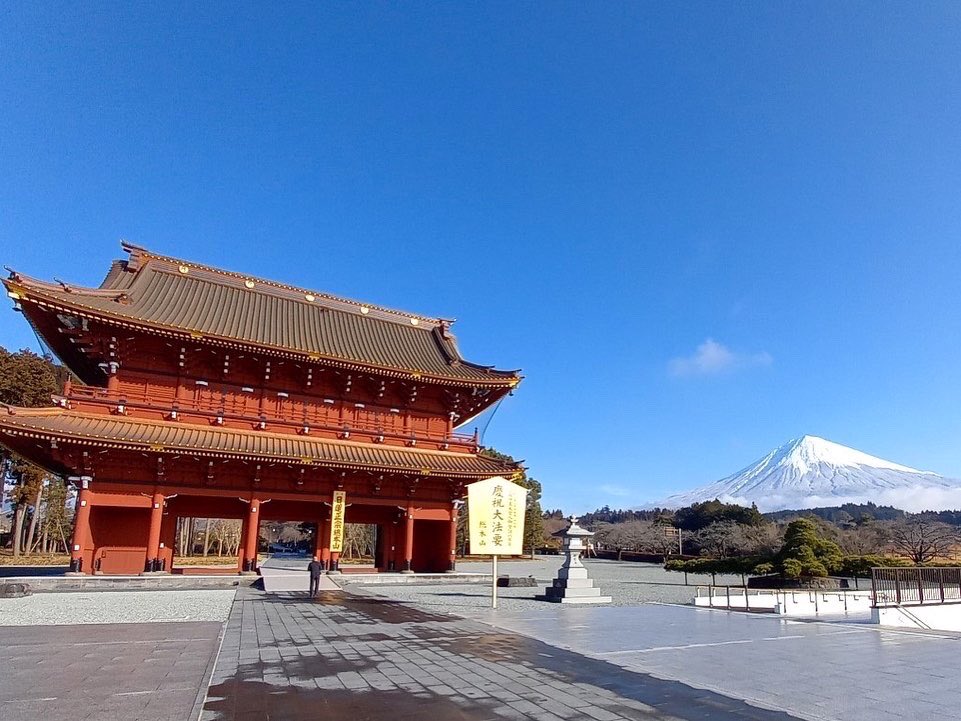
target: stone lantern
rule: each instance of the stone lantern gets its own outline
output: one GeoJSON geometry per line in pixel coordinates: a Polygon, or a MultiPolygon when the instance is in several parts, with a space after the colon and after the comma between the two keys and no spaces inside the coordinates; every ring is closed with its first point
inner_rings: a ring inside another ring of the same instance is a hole
{"type": "Polygon", "coordinates": [[[580,559],[581,552],[585,549],[585,539],[593,537],[594,533],[578,526],[576,517],[571,516],[568,520],[570,525],[564,530],[552,534],[562,539],[565,559],[550,587],[546,588],[545,595],[537,598],[553,602],[572,604],[587,604],[608,603],[613,600],[610,596],[601,596],[601,590],[595,587],[580,559]]]}

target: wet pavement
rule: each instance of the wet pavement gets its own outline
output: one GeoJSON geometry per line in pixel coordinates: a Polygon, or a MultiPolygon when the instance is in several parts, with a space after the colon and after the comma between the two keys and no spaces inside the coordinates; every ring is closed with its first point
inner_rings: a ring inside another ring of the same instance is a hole
{"type": "Polygon", "coordinates": [[[946,632],[918,632],[884,628],[864,623],[789,620],[768,614],[753,614],[644,603],[634,607],[581,608],[544,608],[522,612],[478,611],[474,618],[496,625],[502,631],[540,639],[616,665],[628,671],[672,679],[691,687],[712,690],[762,707],[783,709],[798,718],[837,721],[937,721],[961,717],[961,690],[957,683],[957,660],[961,647],[961,634],[946,632]]]}
{"type": "MultiPolygon", "coordinates": [[[[930,721],[959,717],[961,689],[955,681],[961,634],[906,632],[844,622],[798,622],[767,616],[652,604],[618,607],[570,608],[547,603],[493,612],[478,598],[469,618],[450,614],[431,591],[420,604],[378,596],[391,590],[327,591],[311,601],[304,592],[271,594],[248,587],[238,591],[225,626],[218,622],[96,623],[85,625],[0,627],[0,721],[56,721],[71,719],[159,721],[259,721],[412,719],[482,721],[512,719],[616,721],[623,718],[669,721],[893,721],[907,718],[930,721]]],[[[132,594],[108,593],[118,619],[121,602],[132,594]]],[[[62,594],[78,604],[83,594],[62,594]]],[[[162,605],[164,593],[148,599],[162,605]]]]}
{"type": "Polygon", "coordinates": [[[25,626],[0,628],[0,717],[4,721],[77,721],[83,719],[99,721],[183,721],[197,718],[222,628],[221,622],[193,622],[189,623],[101,624],[71,626],[25,626]]]}
{"type": "Polygon", "coordinates": [[[343,592],[327,592],[313,602],[302,594],[269,594],[243,589],[235,600],[201,719],[230,721],[324,719],[428,719],[432,721],[520,719],[617,721],[621,719],[743,721],[788,721],[793,717],[781,711],[767,710],[727,696],[585,656],[476,621],[428,611],[384,599],[343,592]]]}

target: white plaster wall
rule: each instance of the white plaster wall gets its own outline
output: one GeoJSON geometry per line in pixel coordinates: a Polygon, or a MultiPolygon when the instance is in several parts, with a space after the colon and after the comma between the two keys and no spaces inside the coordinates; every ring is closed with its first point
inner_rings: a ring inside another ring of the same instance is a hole
{"type": "Polygon", "coordinates": [[[961,631],[961,603],[949,603],[951,604],[893,606],[872,609],[872,622],[886,626],[906,628],[939,630],[948,631],[961,631]]]}

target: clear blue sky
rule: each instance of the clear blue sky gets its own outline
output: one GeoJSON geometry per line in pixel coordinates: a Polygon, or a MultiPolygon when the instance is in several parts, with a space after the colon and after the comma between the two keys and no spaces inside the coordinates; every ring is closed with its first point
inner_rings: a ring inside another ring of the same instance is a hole
{"type": "MultiPolygon", "coordinates": [[[[526,461],[545,486],[545,505],[578,512],[602,505],[631,506],[728,475],[792,436],[815,434],[902,463],[961,478],[961,5],[954,3],[498,3],[259,5],[57,6],[21,2],[0,7],[0,261],[32,275],[98,284],[122,237],[161,251],[400,308],[460,319],[454,328],[469,359],[523,370],[527,380],[499,409],[485,440],[526,461]]],[[[37,347],[21,315],[0,313],[0,344],[37,347]]]]}

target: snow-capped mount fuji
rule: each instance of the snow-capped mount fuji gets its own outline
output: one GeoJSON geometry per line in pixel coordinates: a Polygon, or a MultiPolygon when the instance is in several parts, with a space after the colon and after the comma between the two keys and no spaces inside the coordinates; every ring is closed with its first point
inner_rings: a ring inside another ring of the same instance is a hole
{"type": "Polygon", "coordinates": [[[946,478],[932,472],[919,470],[891,462],[818,437],[806,435],[785,443],[756,462],[731,476],[692,491],[673,495],[663,502],[665,507],[678,507],[701,501],[714,499],[746,505],[754,503],[763,511],[798,509],[854,503],[874,502],[879,505],[891,505],[909,511],[932,510],[961,507],[961,481],[946,478]]]}

